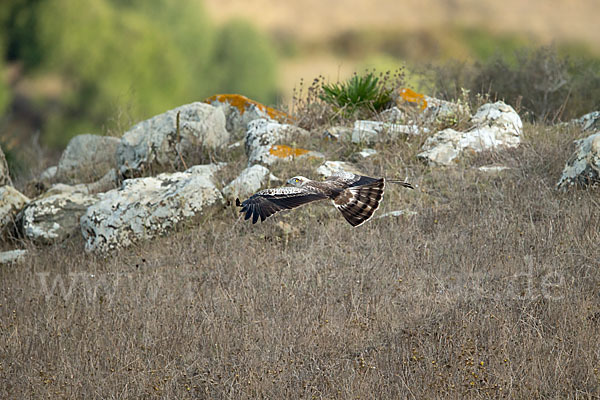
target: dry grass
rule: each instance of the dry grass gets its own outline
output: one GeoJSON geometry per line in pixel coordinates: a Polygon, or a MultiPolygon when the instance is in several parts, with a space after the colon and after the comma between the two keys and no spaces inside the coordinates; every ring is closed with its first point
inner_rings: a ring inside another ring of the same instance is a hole
{"type": "MultiPolygon", "coordinates": [[[[168,236],[103,259],[82,253],[80,239],[50,248],[34,249],[28,264],[0,270],[0,398],[311,398],[598,398],[600,394],[600,246],[598,191],[555,192],[553,186],[579,132],[528,125],[524,143],[518,150],[474,156],[457,168],[431,169],[414,160],[422,138],[378,146],[380,155],[361,164],[366,173],[409,178],[419,189],[389,188],[380,214],[399,208],[418,212],[412,217],[374,219],[364,226],[353,230],[330,205],[311,205],[253,226],[240,220],[234,208],[216,209],[168,236]],[[492,163],[507,165],[513,169],[497,174],[484,174],[473,167],[492,163]],[[297,231],[284,234],[280,222],[293,224],[297,231]]],[[[310,173],[313,161],[278,165],[273,172],[283,178],[293,172],[310,173]]],[[[351,145],[322,144],[324,151],[334,157],[352,153],[351,145]]]]}

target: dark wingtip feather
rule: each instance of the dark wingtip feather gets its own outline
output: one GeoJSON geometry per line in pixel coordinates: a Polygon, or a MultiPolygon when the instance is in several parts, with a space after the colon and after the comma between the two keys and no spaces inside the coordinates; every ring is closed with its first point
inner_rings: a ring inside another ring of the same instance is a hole
{"type": "Polygon", "coordinates": [[[408,182],[402,180],[390,179],[386,179],[387,184],[388,183],[391,183],[398,184],[402,186],[410,189],[414,189],[414,187],[408,182]]]}

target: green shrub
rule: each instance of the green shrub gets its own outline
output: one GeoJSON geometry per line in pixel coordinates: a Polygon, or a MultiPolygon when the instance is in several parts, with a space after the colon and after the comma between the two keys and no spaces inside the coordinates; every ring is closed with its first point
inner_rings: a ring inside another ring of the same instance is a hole
{"type": "Polygon", "coordinates": [[[355,74],[347,81],[343,83],[335,83],[323,84],[320,99],[333,106],[335,110],[345,117],[350,117],[356,114],[362,115],[380,111],[386,108],[392,101],[392,94],[393,88],[386,87],[383,80],[381,80],[372,73],[368,73],[362,76],[355,74]]]}

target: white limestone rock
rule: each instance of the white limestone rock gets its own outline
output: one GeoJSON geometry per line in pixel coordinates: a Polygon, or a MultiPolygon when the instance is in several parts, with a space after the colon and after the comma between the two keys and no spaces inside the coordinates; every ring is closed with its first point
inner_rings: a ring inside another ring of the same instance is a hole
{"type": "Polygon", "coordinates": [[[0,187],[0,236],[2,236],[14,227],[15,220],[18,213],[26,204],[30,202],[30,199],[18,191],[14,187],[7,185],[0,187]]]}
{"type": "Polygon", "coordinates": [[[395,210],[388,212],[384,213],[377,217],[375,218],[401,217],[399,216],[412,216],[417,215],[417,212],[410,210],[395,210]]]}
{"type": "Polygon", "coordinates": [[[189,155],[197,152],[200,147],[214,149],[225,145],[229,142],[230,135],[226,128],[225,116],[222,109],[202,102],[189,103],[139,123],[134,126],[123,135],[117,149],[117,163],[120,175],[128,178],[141,176],[144,172],[156,167],[160,169],[172,168],[180,165],[182,157],[184,161],[189,155]],[[177,132],[177,112],[180,112],[179,123],[179,136],[177,132]]]}
{"type": "Polygon", "coordinates": [[[55,179],[57,175],[58,170],[58,166],[51,166],[46,169],[40,174],[39,180],[43,182],[49,182],[55,179]]]}
{"type": "Polygon", "coordinates": [[[407,125],[377,121],[363,120],[357,120],[354,124],[354,128],[352,132],[352,143],[366,143],[371,144],[376,142],[396,140],[401,136],[414,135],[418,135],[422,132],[426,133],[430,132],[427,128],[421,127],[415,124],[407,125]]]}
{"type": "Polygon", "coordinates": [[[482,166],[478,167],[478,170],[482,172],[489,173],[498,173],[510,169],[510,167],[499,165],[490,165],[486,166],[482,166]]]}
{"type": "Polygon", "coordinates": [[[325,139],[334,140],[332,141],[348,142],[352,140],[353,128],[344,126],[334,126],[328,128],[324,130],[323,135],[325,139]]]}
{"type": "Polygon", "coordinates": [[[561,177],[557,183],[557,188],[564,191],[573,186],[586,186],[600,183],[600,132],[591,135],[586,138],[575,141],[576,145],[576,149],[574,153],[566,163],[561,177]]]}
{"type": "Polygon", "coordinates": [[[245,138],[245,150],[248,157],[248,167],[258,163],[268,167],[280,158],[272,154],[271,150],[274,145],[283,141],[291,142],[300,137],[308,136],[309,132],[296,126],[287,124],[282,124],[265,119],[257,119],[249,123],[245,138]]]}
{"type": "Polygon", "coordinates": [[[502,102],[484,104],[472,119],[472,127],[464,132],[457,131],[451,128],[445,129],[436,133],[427,139],[422,148],[422,152],[417,156],[434,165],[450,165],[455,162],[459,156],[464,150],[469,149],[476,152],[501,148],[516,148],[520,143],[522,131],[522,121],[512,107],[502,102]]]}
{"type": "Polygon", "coordinates": [[[79,232],[79,219],[85,212],[87,207],[98,201],[99,197],[75,190],[71,190],[58,193],[47,193],[32,201],[21,211],[17,217],[17,223],[23,236],[39,244],[49,244],[61,241],[79,232]]]}
{"type": "Polygon", "coordinates": [[[403,124],[406,120],[406,114],[396,106],[385,110],[380,113],[378,117],[384,122],[396,124],[403,124]]]}
{"type": "Polygon", "coordinates": [[[226,102],[225,103],[215,100],[211,104],[216,107],[220,108],[223,112],[226,120],[226,128],[234,139],[239,139],[243,138],[247,130],[248,123],[257,119],[266,119],[271,122],[277,122],[272,118],[271,118],[265,110],[261,109],[255,104],[248,103],[242,113],[239,108],[226,102]]]}
{"type": "MultiPolygon", "coordinates": [[[[57,167],[54,179],[62,183],[73,184],[94,182],[99,179],[116,166],[116,150],[120,142],[119,138],[108,136],[101,136],[89,134],[83,134],[73,137],[62,154],[57,167]]],[[[52,171],[47,170],[43,173],[50,175],[52,171]]]]}
{"type": "Polygon", "coordinates": [[[196,165],[183,172],[165,173],[152,177],[129,179],[124,181],[121,187],[100,195],[100,201],[89,207],[80,220],[81,231],[86,241],[85,250],[100,253],[106,253],[114,249],[127,247],[140,240],[146,240],[166,232],[182,221],[199,214],[207,207],[223,200],[222,196],[214,183],[214,173],[221,168],[223,164],[196,165]]]}
{"type": "Polygon", "coordinates": [[[223,194],[229,198],[238,198],[247,197],[253,194],[264,186],[268,180],[279,180],[269,173],[271,172],[265,167],[258,164],[252,166],[245,169],[232,181],[223,189],[223,194]]]}
{"type": "Polygon", "coordinates": [[[360,151],[361,152],[356,153],[356,156],[365,159],[363,158],[367,158],[377,154],[377,151],[374,149],[369,148],[365,148],[360,151]]]}
{"type": "Polygon", "coordinates": [[[74,185],[70,185],[59,183],[52,185],[44,194],[44,196],[55,195],[55,194],[64,193],[79,192],[85,194],[95,194],[105,192],[113,189],[117,187],[118,179],[117,173],[115,169],[111,169],[100,179],[94,182],[85,184],[83,183],[74,185]]]}
{"type": "Polygon", "coordinates": [[[9,173],[8,165],[5,156],[0,146],[0,186],[8,185],[12,185],[12,182],[9,173]]]}
{"type": "Polygon", "coordinates": [[[469,106],[460,103],[447,101],[427,96],[424,97],[427,103],[425,110],[423,110],[421,121],[424,123],[435,125],[439,128],[453,124],[462,118],[467,118],[471,116],[469,106]]]}
{"type": "Polygon", "coordinates": [[[0,265],[6,265],[22,263],[24,261],[27,254],[27,250],[16,249],[18,250],[4,251],[6,252],[0,252],[0,265]]]}
{"type": "Polygon", "coordinates": [[[600,111],[596,111],[586,114],[579,118],[572,120],[571,123],[580,126],[583,131],[589,132],[593,132],[600,131],[600,111]]]}
{"type": "Polygon", "coordinates": [[[343,172],[349,172],[357,174],[362,174],[356,167],[351,164],[347,162],[341,161],[327,161],[317,168],[317,172],[321,175],[326,178],[336,173],[343,172]]]}

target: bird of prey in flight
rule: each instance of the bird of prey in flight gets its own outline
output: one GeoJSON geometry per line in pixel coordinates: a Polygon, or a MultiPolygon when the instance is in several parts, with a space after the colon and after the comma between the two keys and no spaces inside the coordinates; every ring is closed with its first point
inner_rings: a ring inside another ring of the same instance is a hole
{"type": "Polygon", "coordinates": [[[339,172],[322,181],[316,181],[300,176],[293,177],[286,182],[292,186],[261,190],[241,203],[236,198],[236,206],[241,207],[241,213],[245,213],[245,220],[252,218],[253,225],[260,218],[261,222],[278,211],[295,208],[314,201],[329,199],[351,225],[355,227],[360,225],[369,220],[378,208],[383,196],[386,183],[395,183],[408,188],[413,189],[411,184],[403,181],[363,176],[347,172],[339,172]]]}

